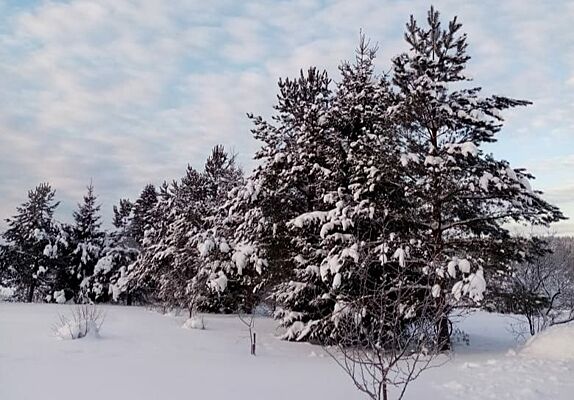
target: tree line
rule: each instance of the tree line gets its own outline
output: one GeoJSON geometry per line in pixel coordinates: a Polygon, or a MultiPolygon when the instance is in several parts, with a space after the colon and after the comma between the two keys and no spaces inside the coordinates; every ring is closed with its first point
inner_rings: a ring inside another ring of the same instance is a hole
{"type": "Polygon", "coordinates": [[[182,178],[157,186],[147,185],[135,201],[123,199],[114,208],[113,230],[101,229],[100,207],[91,184],[68,225],[55,221],[53,214],[58,204],[50,184],[42,184],[28,193],[28,200],[18,207],[2,236],[0,284],[16,289],[15,297],[25,301],[151,303],[203,312],[249,312],[263,303],[269,304],[285,330],[284,339],[329,344],[347,343],[352,326],[353,343],[395,343],[418,326],[427,326],[426,335],[417,345],[445,350],[450,347],[449,313],[456,307],[483,306],[493,310],[507,308],[517,266],[532,260],[549,250],[542,238],[511,235],[509,225],[546,226],[565,217],[529,185],[532,174],[484,151],[483,144],[495,142],[504,122],[502,111],[531,103],[497,95],[484,96],[467,75],[467,39],[456,18],[442,27],[438,13],[431,8],[424,26],[411,17],[404,34],[409,50],[392,58],[392,69],[386,73],[377,73],[374,64],[378,50],[362,34],[354,58],[339,65],[340,77],[335,83],[325,71],[312,67],[295,78],[279,79],[277,100],[271,120],[250,114],[253,136],[262,143],[254,158],[258,166],[246,177],[226,148],[216,145],[201,172],[189,166],[182,178]]]}

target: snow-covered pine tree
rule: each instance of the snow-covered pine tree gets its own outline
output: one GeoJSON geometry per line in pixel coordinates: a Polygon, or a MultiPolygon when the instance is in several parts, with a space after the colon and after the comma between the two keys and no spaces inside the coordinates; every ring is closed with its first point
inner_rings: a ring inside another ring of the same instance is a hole
{"type": "Polygon", "coordinates": [[[114,206],[114,218],[113,222],[116,230],[107,237],[105,253],[98,268],[97,280],[101,281],[102,285],[108,284],[107,296],[111,296],[112,300],[118,301],[123,297],[129,306],[135,300],[141,302],[145,301],[149,292],[143,283],[138,281],[142,267],[141,263],[142,253],[146,248],[146,237],[153,234],[156,224],[160,223],[162,216],[158,215],[157,207],[158,201],[158,193],[156,187],[151,184],[147,184],[136,201],[132,203],[125,199],[120,200],[119,206],[114,206]]]}
{"type": "Polygon", "coordinates": [[[101,217],[99,213],[101,207],[97,202],[97,198],[94,192],[93,184],[87,185],[87,192],[83,199],[82,203],[78,204],[78,209],[73,213],[74,223],[71,230],[70,241],[70,248],[71,252],[70,263],[70,271],[71,279],[68,286],[59,290],[65,289],[66,297],[72,295],[77,302],[87,301],[93,301],[102,294],[102,287],[93,281],[94,268],[98,262],[102,253],[104,242],[105,233],[101,230],[101,217]]]}
{"type": "Polygon", "coordinates": [[[322,197],[320,184],[330,172],[324,166],[331,157],[317,148],[326,150],[323,125],[330,94],[328,74],[312,68],[306,73],[301,72],[299,79],[279,81],[280,94],[272,124],[259,117],[250,116],[255,126],[252,131],[255,137],[265,143],[255,156],[261,163],[245,183],[233,188],[236,182],[226,176],[236,177],[240,172],[232,163],[226,162],[229,166],[219,178],[210,172],[210,164],[217,165],[220,150],[216,148],[206,167],[206,176],[214,175],[219,194],[213,197],[212,214],[198,236],[197,247],[204,263],[193,285],[202,285],[202,280],[207,278],[207,285],[218,295],[218,304],[224,299],[242,298],[241,302],[225,308],[229,311],[250,311],[270,287],[292,276],[294,270],[291,247],[287,223],[294,217],[305,211],[312,210],[322,197]],[[218,204],[229,188],[228,199],[221,208],[218,204]]]}
{"type": "Polygon", "coordinates": [[[113,206],[113,219],[112,223],[115,228],[120,229],[127,230],[130,225],[132,216],[132,211],[134,207],[133,203],[128,199],[120,199],[119,204],[113,206]]]}
{"type": "Polygon", "coordinates": [[[10,283],[13,279],[13,272],[10,267],[9,254],[8,250],[6,246],[0,243],[0,286],[5,287],[9,287],[10,283]]]}
{"type": "Polygon", "coordinates": [[[80,280],[76,277],[72,265],[72,261],[75,256],[73,253],[75,249],[72,239],[73,237],[73,225],[67,224],[57,222],[58,228],[62,232],[61,236],[65,239],[67,246],[59,246],[57,266],[53,267],[53,276],[51,279],[51,299],[49,300],[62,303],[74,298],[78,295],[80,287],[79,288],[80,280]]]}
{"type": "Polygon", "coordinates": [[[67,246],[67,242],[64,230],[53,218],[54,211],[59,203],[54,200],[55,192],[48,183],[43,183],[28,192],[28,200],[18,207],[16,215],[7,219],[8,228],[2,235],[5,242],[4,251],[7,261],[4,265],[10,269],[10,285],[17,289],[17,298],[30,302],[41,297],[51,296],[52,286],[55,274],[60,266],[58,258],[67,246]]]}
{"type": "Polygon", "coordinates": [[[130,226],[132,236],[137,242],[141,246],[143,242],[146,229],[154,224],[156,220],[153,210],[158,202],[158,194],[154,184],[147,184],[142,191],[139,197],[135,202],[132,209],[132,216],[130,226]]]}
{"type": "MultiPolygon", "coordinates": [[[[265,259],[269,264],[268,272],[282,277],[275,296],[284,308],[279,313],[290,339],[336,340],[337,322],[346,306],[365,291],[365,285],[383,286],[401,302],[396,309],[403,310],[405,327],[413,317],[436,321],[434,311],[443,313],[446,303],[463,302],[475,304],[484,298],[485,278],[505,272],[513,259],[521,258],[533,244],[523,238],[511,237],[505,223],[516,222],[544,225],[561,218],[561,213],[529,188],[527,171],[510,169],[508,163],[483,154],[479,149],[481,143],[494,141],[494,136],[501,128],[500,110],[528,103],[496,96],[484,99],[478,97],[479,89],[460,89],[465,61],[465,36],[457,37],[460,25],[454,20],[447,31],[441,31],[437,13],[430,11],[428,31],[419,29],[413,19],[408,27],[407,40],[413,47],[412,52],[394,59],[393,82],[372,77],[372,60],[374,54],[362,40],[356,64],[341,67],[343,79],[334,96],[326,96],[322,116],[314,120],[304,119],[322,108],[308,104],[310,90],[303,85],[282,86],[275,126],[257,118],[254,133],[265,143],[258,155],[263,161],[245,187],[236,191],[235,209],[240,210],[241,220],[237,234],[249,251],[242,260],[265,259]],[[424,309],[428,316],[415,315],[408,310],[424,309]],[[313,127],[320,126],[320,136],[313,136],[313,127]],[[436,304],[428,308],[429,298],[436,304]],[[323,175],[316,180],[315,171],[323,175]]],[[[442,343],[447,347],[448,320],[442,317],[439,329],[442,343]]]]}
{"type": "Polygon", "coordinates": [[[139,251],[136,260],[128,267],[128,285],[131,291],[138,292],[146,302],[164,303],[168,302],[160,292],[161,282],[167,269],[172,268],[175,248],[170,245],[170,228],[175,218],[174,207],[174,193],[173,186],[165,182],[159,187],[159,193],[153,187],[153,197],[151,194],[150,185],[147,186],[139,200],[140,208],[139,215],[132,220],[132,236],[139,245],[139,251]],[[142,224],[146,227],[141,238],[135,237],[134,232],[139,232],[138,226],[142,224]],[[141,205],[145,203],[145,198],[154,200],[147,202],[146,211],[143,214],[141,205]]]}
{"type": "Polygon", "coordinates": [[[173,197],[169,213],[168,222],[165,226],[165,235],[159,242],[158,250],[152,262],[158,265],[159,276],[158,297],[163,304],[173,307],[190,308],[190,298],[198,294],[190,292],[189,287],[198,270],[198,255],[192,239],[199,231],[208,210],[205,198],[207,192],[205,177],[192,167],[188,165],[185,176],[179,182],[175,181],[171,184],[173,197]]]}
{"type": "Polygon", "coordinates": [[[206,189],[204,200],[205,214],[196,234],[191,237],[190,244],[193,248],[193,255],[196,265],[196,274],[188,286],[188,291],[191,296],[189,305],[201,311],[222,312],[250,311],[254,307],[256,302],[253,295],[254,282],[250,273],[238,274],[233,259],[234,238],[236,226],[228,218],[228,211],[225,205],[231,192],[243,184],[243,172],[236,164],[234,155],[227,152],[223,146],[217,145],[213,149],[205,164],[203,175],[206,189]]]}
{"type": "Polygon", "coordinates": [[[124,298],[129,306],[131,303],[131,296],[129,290],[127,278],[127,269],[135,260],[139,252],[139,246],[135,239],[132,237],[130,228],[131,224],[133,204],[128,199],[120,199],[119,205],[113,207],[114,216],[113,221],[114,230],[107,232],[104,241],[102,254],[94,268],[94,272],[90,280],[91,286],[99,288],[95,301],[100,302],[112,301],[117,302],[124,298]]]}
{"type": "Polygon", "coordinates": [[[231,264],[227,263],[218,273],[212,275],[213,286],[221,288],[238,281],[254,288],[253,302],[257,302],[262,296],[271,294],[270,289],[280,282],[289,282],[294,276],[297,264],[288,222],[302,213],[319,209],[324,193],[324,185],[330,178],[329,162],[335,159],[325,126],[330,95],[328,74],[311,67],[305,74],[302,70],[299,79],[280,80],[278,102],[275,107],[276,113],[271,122],[249,115],[254,124],[253,135],[264,144],[255,157],[260,164],[242,186],[233,189],[225,208],[227,214],[218,228],[223,231],[233,232],[233,240],[228,237],[227,244],[231,244],[231,264]]]}
{"type": "MultiPolygon", "coordinates": [[[[398,215],[411,230],[411,238],[422,246],[411,247],[410,255],[405,261],[407,265],[422,265],[436,283],[432,290],[439,302],[460,302],[465,297],[471,301],[480,302],[484,297],[485,281],[510,272],[511,261],[521,259],[531,242],[527,239],[511,235],[508,229],[510,222],[544,226],[563,218],[561,212],[541,198],[540,192],[532,190],[529,181],[533,176],[523,169],[513,169],[507,161],[497,159],[482,149],[482,144],[495,142],[503,123],[501,111],[531,103],[499,96],[481,97],[479,88],[465,85],[470,79],[464,74],[468,60],[466,36],[460,32],[461,25],[455,17],[445,29],[441,25],[438,12],[431,7],[427,19],[427,27],[419,26],[413,16],[407,25],[405,38],[411,49],[393,60],[393,85],[397,98],[390,114],[397,124],[403,142],[402,171],[405,199],[403,212],[398,215]]],[[[440,327],[441,340],[448,348],[448,324],[445,317],[440,327]]]]}
{"type": "MultiPolygon", "coordinates": [[[[393,98],[386,77],[375,76],[373,63],[377,49],[371,47],[362,34],[354,63],[343,63],[340,68],[342,78],[332,99],[325,125],[328,129],[333,158],[330,162],[330,180],[324,183],[326,192],[318,209],[301,214],[289,221],[297,263],[295,278],[279,286],[276,295],[282,306],[282,324],[288,329],[284,337],[291,340],[310,340],[322,342],[336,342],[340,339],[339,324],[342,314],[348,314],[352,303],[367,295],[370,287],[392,287],[408,276],[396,273],[401,266],[387,254],[391,247],[381,245],[392,236],[398,236],[403,228],[396,224],[388,211],[401,206],[403,189],[399,182],[398,162],[400,154],[399,143],[386,112],[393,98]]],[[[362,322],[373,324],[372,310],[363,309],[360,314],[362,322]]]]}
{"type": "Polygon", "coordinates": [[[241,182],[243,175],[243,171],[236,165],[235,155],[226,151],[223,145],[216,145],[207,159],[204,168],[204,173],[206,185],[206,197],[209,203],[216,205],[221,205],[225,203],[228,194],[231,189],[238,187],[241,182]]]}
{"type": "Polygon", "coordinates": [[[228,154],[222,146],[216,146],[206,163],[205,170],[201,173],[188,165],[185,176],[180,180],[162,186],[153,214],[162,216],[146,232],[142,250],[130,273],[130,278],[138,287],[145,288],[150,295],[150,299],[167,307],[189,308],[191,313],[198,310],[219,312],[235,310],[234,304],[241,301],[236,291],[230,291],[223,295],[209,285],[211,276],[220,265],[215,261],[220,255],[208,244],[218,236],[217,221],[228,190],[241,182],[242,172],[235,164],[234,157],[228,154]]]}

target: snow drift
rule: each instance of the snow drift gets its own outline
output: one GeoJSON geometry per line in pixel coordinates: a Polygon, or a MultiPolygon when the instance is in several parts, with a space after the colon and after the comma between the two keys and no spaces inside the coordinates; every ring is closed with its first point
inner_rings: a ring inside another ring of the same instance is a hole
{"type": "Polygon", "coordinates": [[[546,330],[535,335],[527,342],[520,353],[523,355],[537,358],[541,358],[557,360],[574,360],[574,323],[568,323],[570,324],[558,325],[551,327],[546,330]]]}

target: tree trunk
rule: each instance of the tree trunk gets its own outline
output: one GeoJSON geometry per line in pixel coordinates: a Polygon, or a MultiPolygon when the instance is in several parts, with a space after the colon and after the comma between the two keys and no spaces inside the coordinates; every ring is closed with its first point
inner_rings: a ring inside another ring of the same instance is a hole
{"type": "Polygon", "coordinates": [[[32,302],[33,302],[36,283],[35,279],[32,279],[32,280],[29,286],[27,297],[27,302],[31,303],[32,302]]]}
{"type": "Polygon", "coordinates": [[[382,400],[388,400],[388,392],[387,383],[385,382],[383,382],[382,389],[382,400]]]}
{"type": "Polygon", "coordinates": [[[448,351],[451,349],[450,332],[450,323],[448,317],[448,313],[443,313],[440,317],[438,323],[437,332],[438,336],[437,338],[439,346],[439,350],[442,352],[448,351]]]}

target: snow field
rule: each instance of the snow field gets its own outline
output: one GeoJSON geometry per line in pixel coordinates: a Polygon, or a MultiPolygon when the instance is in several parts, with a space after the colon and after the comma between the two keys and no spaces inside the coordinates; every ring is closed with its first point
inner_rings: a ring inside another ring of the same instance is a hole
{"type": "MultiPolygon", "coordinates": [[[[190,399],[323,399],[336,400],[361,399],[365,398],[320,347],[277,340],[276,321],[260,317],[255,324],[258,340],[257,357],[250,356],[248,330],[235,316],[204,315],[206,330],[181,328],[188,316],[167,316],[138,307],[103,306],[106,316],[98,338],[75,340],[57,340],[50,329],[60,314],[70,313],[72,306],[60,305],[0,303],[0,400],[29,400],[116,399],[123,400],[190,399]]],[[[574,392],[574,359],[566,357],[556,357],[572,348],[573,325],[554,329],[527,344],[523,349],[517,346],[508,328],[510,318],[494,314],[476,313],[457,323],[458,327],[470,335],[470,346],[459,345],[450,360],[443,366],[426,371],[407,391],[406,399],[521,399],[544,399],[571,400],[574,392]]]]}

